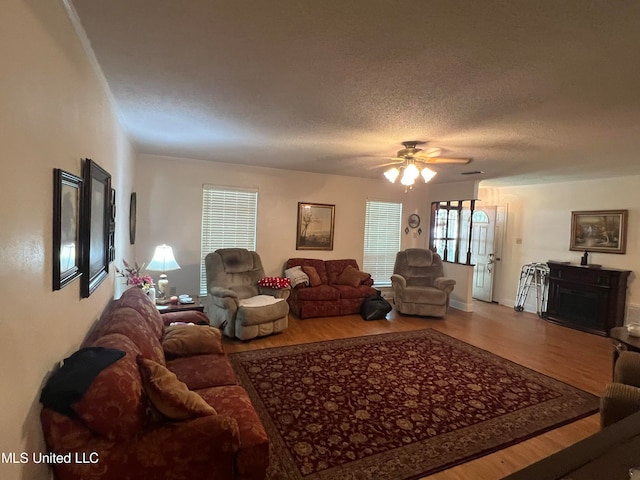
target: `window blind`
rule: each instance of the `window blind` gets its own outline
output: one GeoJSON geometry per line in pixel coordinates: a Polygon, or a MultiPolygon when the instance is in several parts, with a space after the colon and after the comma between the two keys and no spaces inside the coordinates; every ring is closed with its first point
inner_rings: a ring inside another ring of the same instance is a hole
{"type": "Polygon", "coordinates": [[[257,194],[257,190],[230,188],[208,185],[204,185],[202,200],[201,257],[200,274],[200,295],[207,295],[206,281],[205,258],[207,254],[221,248],[245,248],[249,250],[256,250],[257,194]]]}
{"type": "Polygon", "coordinates": [[[371,274],[376,286],[391,286],[390,278],[392,274],[397,252],[400,250],[401,234],[402,204],[398,203],[374,201],[367,201],[366,206],[363,265],[363,270],[371,274]]]}

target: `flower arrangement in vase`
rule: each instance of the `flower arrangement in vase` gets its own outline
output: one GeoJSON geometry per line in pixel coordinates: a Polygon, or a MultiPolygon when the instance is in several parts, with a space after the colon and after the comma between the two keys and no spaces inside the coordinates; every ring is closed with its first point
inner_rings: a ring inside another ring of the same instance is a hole
{"type": "Polygon", "coordinates": [[[124,268],[121,270],[115,267],[117,274],[125,278],[126,278],[126,285],[136,286],[142,289],[147,293],[151,287],[154,286],[152,277],[148,275],[141,275],[141,272],[144,267],[144,263],[141,268],[136,262],[133,266],[123,259],[124,268]]]}

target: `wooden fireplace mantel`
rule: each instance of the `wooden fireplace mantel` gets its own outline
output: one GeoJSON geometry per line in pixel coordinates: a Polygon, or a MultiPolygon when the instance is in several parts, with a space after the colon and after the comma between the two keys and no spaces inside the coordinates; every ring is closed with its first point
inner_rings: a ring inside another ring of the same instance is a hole
{"type": "Polygon", "coordinates": [[[577,265],[560,262],[548,261],[549,269],[549,287],[547,311],[544,317],[549,321],[580,330],[601,335],[608,335],[611,328],[623,325],[625,312],[627,280],[631,271],[599,267],[577,265]]]}

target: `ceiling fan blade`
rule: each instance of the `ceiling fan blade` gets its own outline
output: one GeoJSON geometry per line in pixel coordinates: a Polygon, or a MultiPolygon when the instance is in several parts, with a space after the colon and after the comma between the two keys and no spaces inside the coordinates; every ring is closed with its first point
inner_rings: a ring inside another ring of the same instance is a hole
{"type": "Polygon", "coordinates": [[[438,157],[416,156],[415,158],[420,161],[424,163],[437,164],[468,164],[473,160],[470,158],[462,158],[442,157],[438,157]]]}
{"type": "Polygon", "coordinates": [[[399,166],[403,164],[405,160],[400,159],[397,161],[393,161],[386,163],[381,164],[373,165],[369,168],[374,169],[383,168],[393,166],[399,166]]]}

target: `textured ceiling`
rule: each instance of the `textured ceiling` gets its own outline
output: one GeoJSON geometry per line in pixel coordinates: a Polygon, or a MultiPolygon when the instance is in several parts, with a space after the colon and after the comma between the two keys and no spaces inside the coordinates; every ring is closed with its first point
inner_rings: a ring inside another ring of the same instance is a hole
{"type": "Polygon", "coordinates": [[[640,0],[599,0],[360,0],[68,0],[83,28],[112,93],[123,124],[139,152],[144,153],[345,175],[383,177],[379,165],[395,154],[403,140],[422,140],[443,149],[443,156],[473,157],[472,164],[437,166],[436,182],[482,179],[490,185],[521,184],[640,174],[640,0]],[[460,173],[478,169],[485,173],[467,178],[460,173]]]}

